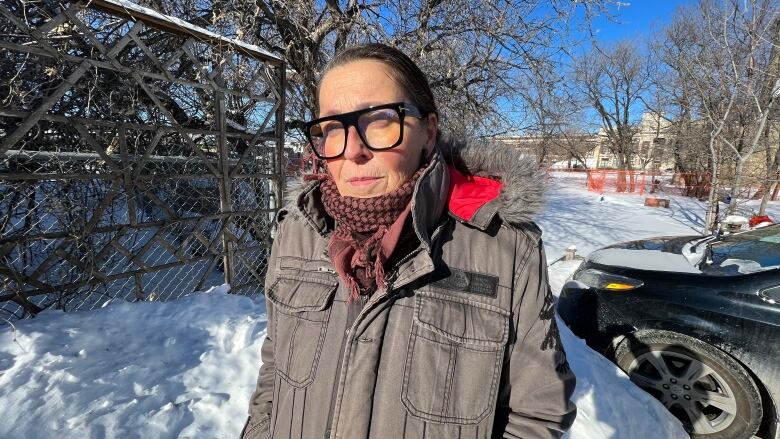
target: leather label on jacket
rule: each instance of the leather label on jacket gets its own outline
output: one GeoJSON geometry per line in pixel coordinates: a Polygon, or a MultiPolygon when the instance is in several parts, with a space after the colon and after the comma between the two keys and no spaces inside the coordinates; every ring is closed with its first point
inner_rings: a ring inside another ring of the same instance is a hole
{"type": "Polygon", "coordinates": [[[454,268],[449,268],[448,276],[444,273],[434,273],[434,278],[438,278],[442,276],[447,276],[437,280],[430,285],[432,286],[457,292],[461,292],[491,297],[496,297],[498,288],[498,277],[479,273],[471,272],[454,268]]]}

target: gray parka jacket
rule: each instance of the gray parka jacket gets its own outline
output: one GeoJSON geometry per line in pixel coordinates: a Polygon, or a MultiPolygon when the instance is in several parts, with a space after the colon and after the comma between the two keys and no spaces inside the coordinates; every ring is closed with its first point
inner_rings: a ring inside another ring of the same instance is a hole
{"type": "Polygon", "coordinates": [[[416,186],[412,200],[412,220],[415,240],[386,272],[389,287],[375,291],[365,302],[346,305],[347,292],[334,271],[326,252],[332,221],[324,212],[317,183],[309,184],[296,195],[292,206],[280,211],[278,234],[272,248],[265,285],[269,333],[262,347],[262,367],[241,438],[365,439],[490,438],[557,438],[571,426],[577,410],[570,401],[575,382],[562,349],[554,316],[554,303],[548,286],[546,262],[539,230],[529,219],[541,205],[542,183],[534,162],[508,146],[443,141],[416,186]],[[490,181],[464,183],[450,167],[466,175],[488,176],[502,182],[500,193],[490,199],[490,181]],[[461,185],[451,190],[455,180],[461,185]]]}

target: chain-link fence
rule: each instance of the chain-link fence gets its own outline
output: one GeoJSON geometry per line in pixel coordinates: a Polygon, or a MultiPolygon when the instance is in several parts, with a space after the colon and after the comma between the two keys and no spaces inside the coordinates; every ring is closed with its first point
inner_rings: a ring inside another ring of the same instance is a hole
{"type": "Polygon", "coordinates": [[[67,310],[99,307],[110,299],[137,300],[165,300],[227,282],[235,293],[260,293],[270,246],[272,219],[283,190],[284,62],[256,47],[236,42],[120,0],[73,3],[11,0],[0,3],[0,317],[19,318],[52,306],[67,310]]]}

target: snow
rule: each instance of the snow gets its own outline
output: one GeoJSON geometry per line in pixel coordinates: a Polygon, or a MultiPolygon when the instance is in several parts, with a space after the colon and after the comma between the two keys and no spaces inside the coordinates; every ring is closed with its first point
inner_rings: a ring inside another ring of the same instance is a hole
{"type": "MultiPolygon", "coordinates": [[[[593,193],[586,190],[586,174],[582,172],[551,172],[546,195],[546,208],[537,220],[542,228],[548,262],[561,256],[569,245],[576,245],[579,254],[584,256],[601,247],[617,242],[662,236],[681,236],[701,234],[705,224],[706,202],[691,198],[670,194],[663,195],[670,200],[670,208],[655,208],[644,206],[645,196],[632,194],[593,193]]],[[[757,211],[761,200],[740,200],[741,209],[757,211]]],[[[773,219],[780,218],[780,202],[770,202],[767,213],[773,219]]],[[[727,205],[721,202],[721,212],[725,211],[727,205]]]]}
{"type": "Polygon", "coordinates": [[[208,37],[227,42],[253,52],[259,53],[271,59],[281,61],[280,57],[269,52],[258,46],[246,43],[239,40],[231,39],[207,30],[175,17],[162,14],[152,9],[144,7],[127,0],[102,0],[108,3],[121,7],[132,16],[132,12],[141,13],[172,24],[191,31],[196,34],[208,35],[208,37]]]}
{"type": "Polygon", "coordinates": [[[657,236],[688,235],[699,234],[704,226],[704,203],[682,197],[670,197],[670,209],[644,207],[644,197],[633,195],[623,195],[599,194],[585,190],[585,173],[556,173],[554,178],[549,179],[546,197],[546,208],[537,220],[544,233],[545,249],[549,260],[559,257],[569,245],[576,245],[579,254],[586,255],[603,246],[617,242],[657,236]]]}
{"type": "Polygon", "coordinates": [[[641,250],[610,248],[596,251],[590,254],[589,259],[597,263],[608,265],[615,265],[629,268],[660,271],[701,274],[701,271],[691,264],[687,258],[681,254],[671,253],[652,250],[641,250]]]}
{"type": "Polygon", "coordinates": [[[68,313],[47,310],[33,320],[17,321],[14,330],[7,326],[0,330],[0,401],[5,421],[0,422],[0,437],[6,439],[46,437],[73,438],[117,437],[122,438],[222,438],[237,437],[245,421],[248,398],[254,388],[260,357],[260,347],[265,336],[266,319],[264,302],[237,295],[227,295],[227,285],[171,302],[114,302],[99,310],[68,313]]]}
{"type": "Polygon", "coordinates": [[[717,238],[713,236],[709,236],[701,239],[692,240],[684,245],[681,250],[682,254],[691,266],[697,267],[702,261],[706,253],[707,244],[717,238]]]}
{"type": "MultiPolygon", "coordinates": [[[[67,313],[47,310],[34,319],[15,322],[15,327],[0,323],[0,401],[5,421],[0,423],[0,439],[22,439],[37,437],[81,438],[237,438],[246,418],[246,411],[261,362],[260,348],[267,332],[264,300],[228,294],[226,285],[169,302],[111,303],[99,310],[67,313]]],[[[539,220],[549,261],[558,259],[572,244],[584,255],[613,242],[659,236],[695,234],[702,226],[703,205],[696,201],[673,196],[670,210],[643,207],[643,197],[602,195],[586,192],[581,178],[575,174],[551,180],[547,208],[539,220]]],[[[567,439],[687,438],[679,423],[656,401],[631,383],[618,368],[589,348],[561,322],[560,331],[571,368],[578,377],[574,398],[579,413],[567,439]]],[[[549,267],[551,288],[556,295],[580,262],[560,261],[549,267]]],[[[780,216],[778,203],[771,204],[773,218],[780,216]]]]}
{"type": "Polygon", "coordinates": [[[741,226],[747,225],[749,221],[746,217],[739,215],[728,215],[723,219],[722,223],[730,225],[741,226]]]}

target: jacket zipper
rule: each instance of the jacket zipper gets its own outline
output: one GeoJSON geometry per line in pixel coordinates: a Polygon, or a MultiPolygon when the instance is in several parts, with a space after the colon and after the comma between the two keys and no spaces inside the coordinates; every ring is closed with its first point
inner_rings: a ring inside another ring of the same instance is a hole
{"type": "MultiPolygon", "coordinates": [[[[356,327],[364,313],[382,300],[391,298],[396,294],[395,287],[391,281],[384,290],[377,290],[372,298],[376,298],[376,300],[363,303],[360,310],[356,316],[352,317],[352,308],[348,312],[345,335],[342,339],[339,356],[339,360],[335,376],[336,376],[331,395],[331,401],[325,433],[325,439],[330,439],[333,426],[335,410],[343,366],[346,360],[345,356],[346,346],[352,333],[356,327]]],[[[393,269],[387,277],[387,279],[393,279],[397,274],[397,269],[404,263],[416,256],[422,249],[418,248],[401,259],[395,264],[393,269]]]]}
{"type": "Polygon", "coordinates": [[[344,355],[347,343],[351,333],[352,327],[351,327],[359,315],[365,305],[363,302],[363,296],[361,296],[361,309],[356,313],[357,305],[353,303],[348,305],[345,335],[342,339],[340,348],[335,376],[336,378],[332,388],[330,405],[325,432],[324,439],[329,439],[332,427],[337,395],[339,387],[341,372],[344,360],[344,355]]]}

